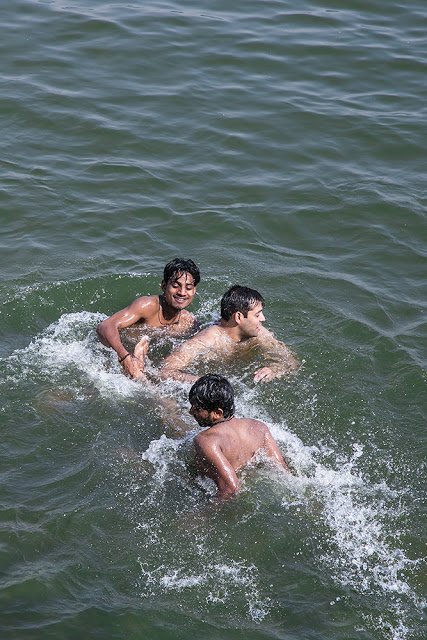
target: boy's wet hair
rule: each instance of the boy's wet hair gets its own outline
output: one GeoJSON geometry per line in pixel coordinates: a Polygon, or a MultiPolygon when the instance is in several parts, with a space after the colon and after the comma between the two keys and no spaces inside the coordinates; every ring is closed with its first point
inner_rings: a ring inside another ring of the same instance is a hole
{"type": "Polygon", "coordinates": [[[168,262],[165,267],[163,277],[163,282],[167,284],[170,279],[175,277],[179,277],[183,274],[188,273],[193,277],[195,287],[200,281],[200,273],[199,269],[195,263],[190,259],[175,258],[168,262]]]}
{"type": "Polygon", "coordinates": [[[251,288],[238,285],[234,285],[226,291],[221,300],[221,318],[226,321],[230,320],[230,319],[234,313],[239,312],[243,313],[246,318],[248,313],[257,303],[261,303],[264,307],[264,299],[259,292],[251,288]]]}
{"type": "Polygon", "coordinates": [[[191,388],[189,394],[189,400],[192,405],[199,409],[204,409],[208,411],[213,411],[217,409],[222,409],[224,418],[229,418],[233,416],[235,411],[234,402],[234,391],[232,386],[226,378],[220,375],[214,374],[207,374],[198,379],[191,388]]]}

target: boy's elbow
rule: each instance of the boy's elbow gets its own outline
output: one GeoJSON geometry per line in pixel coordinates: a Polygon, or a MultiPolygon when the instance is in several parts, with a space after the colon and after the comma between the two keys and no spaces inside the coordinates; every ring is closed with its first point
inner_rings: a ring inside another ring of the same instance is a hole
{"type": "Polygon", "coordinates": [[[165,381],[169,379],[177,379],[175,369],[172,367],[167,365],[163,365],[161,369],[160,368],[159,376],[161,380],[165,381]]]}
{"type": "Polygon", "coordinates": [[[240,488],[240,484],[237,479],[230,479],[226,486],[218,486],[217,499],[223,500],[231,498],[235,496],[238,492],[240,488]]]}
{"type": "Polygon", "coordinates": [[[97,336],[100,341],[103,345],[107,347],[111,347],[111,335],[110,330],[109,317],[99,323],[96,327],[97,336]]]}
{"type": "Polygon", "coordinates": [[[101,341],[106,338],[105,337],[104,328],[105,330],[105,321],[106,320],[102,321],[96,326],[96,332],[98,337],[101,341]]]}
{"type": "Polygon", "coordinates": [[[219,500],[226,500],[235,497],[238,492],[238,489],[230,489],[220,490],[218,491],[216,497],[219,500]]]}
{"type": "Polygon", "coordinates": [[[291,471],[286,461],[283,459],[281,462],[281,466],[284,470],[285,472],[290,473],[291,473],[291,471]]]}
{"type": "Polygon", "coordinates": [[[283,364],[283,371],[282,375],[287,375],[297,373],[301,366],[301,362],[292,354],[288,354],[285,358],[283,364]]]}

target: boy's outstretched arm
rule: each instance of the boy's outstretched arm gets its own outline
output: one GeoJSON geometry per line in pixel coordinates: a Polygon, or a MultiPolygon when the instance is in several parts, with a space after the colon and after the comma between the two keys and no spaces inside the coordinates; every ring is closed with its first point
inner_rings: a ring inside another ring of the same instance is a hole
{"type": "Polygon", "coordinates": [[[295,373],[300,368],[300,363],[290,349],[282,342],[276,339],[272,333],[263,327],[257,338],[259,344],[269,363],[255,372],[254,378],[254,382],[265,382],[288,375],[295,373]]]}

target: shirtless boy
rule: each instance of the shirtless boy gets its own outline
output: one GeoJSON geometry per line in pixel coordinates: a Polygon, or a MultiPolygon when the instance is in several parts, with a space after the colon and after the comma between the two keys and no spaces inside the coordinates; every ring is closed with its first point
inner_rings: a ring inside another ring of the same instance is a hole
{"type": "Polygon", "coordinates": [[[267,425],[256,419],[234,418],[234,391],[227,379],[214,373],[200,377],[189,391],[190,413],[201,427],[209,427],[197,435],[194,440],[196,463],[199,472],[215,481],[218,489],[217,498],[224,499],[232,496],[238,492],[240,483],[236,472],[248,463],[258,451],[263,450],[266,456],[289,473],[289,469],[267,425]]]}
{"type": "Polygon", "coordinates": [[[139,297],[123,310],[117,312],[97,325],[97,333],[100,340],[104,345],[113,348],[116,352],[125,374],[133,378],[139,378],[144,376],[144,361],[148,348],[148,338],[144,337],[138,345],[137,356],[129,352],[123,344],[120,337],[119,330],[140,323],[144,324],[150,327],[163,329],[174,335],[184,335],[194,331],[197,326],[195,316],[186,310],[193,300],[200,277],[199,269],[192,260],[176,258],[166,264],[161,287],[163,294],[139,297]]]}
{"type": "Polygon", "coordinates": [[[259,347],[267,360],[269,366],[264,366],[256,371],[253,378],[254,382],[266,382],[294,372],[299,368],[299,363],[288,347],[274,337],[272,333],[262,326],[265,321],[263,312],[264,304],[264,299],[258,291],[243,286],[235,285],[226,292],[221,301],[221,317],[220,321],[202,330],[172,352],[163,362],[161,373],[163,379],[169,378],[185,382],[193,383],[200,377],[191,373],[186,370],[195,360],[214,355],[217,359],[236,356],[240,353],[259,347]]]}

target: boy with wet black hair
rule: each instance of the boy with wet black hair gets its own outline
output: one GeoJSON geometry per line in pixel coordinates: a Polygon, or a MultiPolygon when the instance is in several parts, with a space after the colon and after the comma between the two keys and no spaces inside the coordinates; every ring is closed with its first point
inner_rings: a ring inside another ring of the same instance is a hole
{"type": "Polygon", "coordinates": [[[274,337],[272,333],[263,327],[265,320],[263,312],[264,304],[264,299],[259,292],[251,288],[235,285],[226,292],[221,301],[221,317],[220,321],[202,330],[172,352],[165,360],[162,366],[161,377],[165,379],[169,378],[186,382],[194,383],[199,376],[188,372],[187,368],[196,360],[214,356],[219,360],[250,352],[255,347],[259,347],[267,359],[268,364],[255,371],[253,382],[266,382],[295,372],[299,367],[299,363],[288,347],[274,337]]]}
{"type": "Polygon", "coordinates": [[[219,407],[221,408],[224,419],[228,419],[232,417],[235,411],[234,400],[234,391],[231,384],[225,377],[215,374],[208,374],[200,378],[191,388],[189,394],[189,401],[193,408],[200,409],[205,409],[208,411],[213,411],[219,407]]]}
{"type": "Polygon", "coordinates": [[[186,273],[191,275],[193,277],[194,285],[197,286],[200,281],[200,271],[196,264],[190,259],[174,258],[166,264],[164,268],[162,286],[170,280],[186,273]]]}
{"type": "Polygon", "coordinates": [[[186,335],[197,329],[197,323],[194,315],[186,310],[193,300],[200,277],[200,272],[196,264],[190,259],[175,258],[166,264],[161,284],[162,294],[139,297],[127,307],[117,312],[97,325],[97,333],[100,340],[104,345],[112,348],[116,351],[119,361],[127,375],[135,379],[144,377],[144,365],[149,343],[148,337],[144,336],[135,349],[134,353],[130,353],[122,342],[119,331],[137,323],[165,331],[175,336],[186,335]]]}
{"type": "Polygon", "coordinates": [[[228,289],[221,299],[221,318],[226,321],[230,320],[233,314],[240,311],[246,318],[249,311],[258,303],[264,307],[265,301],[262,295],[257,291],[248,287],[244,287],[239,285],[234,285],[228,289]]]}
{"type": "Polygon", "coordinates": [[[258,420],[234,417],[234,390],[227,379],[217,374],[210,374],[200,377],[190,390],[189,399],[191,406],[190,413],[201,427],[208,427],[194,438],[196,463],[198,471],[214,480],[218,488],[217,499],[229,498],[238,492],[240,483],[236,472],[248,463],[258,451],[263,451],[266,456],[289,473],[289,469],[277,445],[266,424],[258,420]]]}

